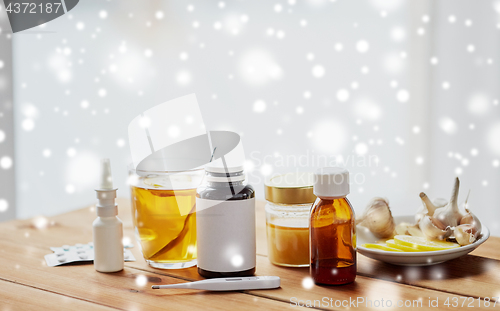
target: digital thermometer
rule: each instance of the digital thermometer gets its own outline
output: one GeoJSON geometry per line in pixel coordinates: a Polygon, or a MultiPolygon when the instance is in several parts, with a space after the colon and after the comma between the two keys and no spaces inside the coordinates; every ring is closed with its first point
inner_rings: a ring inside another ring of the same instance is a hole
{"type": "Polygon", "coordinates": [[[151,289],[168,289],[173,288],[196,289],[214,291],[223,291],[246,290],[271,289],[280,287],[280,278],[276,276],[257,276],[253,277],[244,277],[222,278],[209,279],[200,281],[168,285],[153,285],[151,289]]]}

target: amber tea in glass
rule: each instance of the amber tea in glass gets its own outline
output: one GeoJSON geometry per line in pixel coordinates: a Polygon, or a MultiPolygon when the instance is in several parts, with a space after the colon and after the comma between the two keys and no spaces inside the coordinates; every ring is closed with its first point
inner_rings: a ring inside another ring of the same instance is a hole
{"type": "Polygon", "coordinates": [[[144,177],[136,176],[135,181],[131,185],[132,211],[136,237],[140,244],[144,259],[152,266],[157,268],[174,269],[195,266],[197,255],[196,222],[196,215],[195,211],[197,176],[178,175],[174,177],[170,176],[144,177]],[[172,178],[178,179],[176,183],[171,182],[172,178]]]}

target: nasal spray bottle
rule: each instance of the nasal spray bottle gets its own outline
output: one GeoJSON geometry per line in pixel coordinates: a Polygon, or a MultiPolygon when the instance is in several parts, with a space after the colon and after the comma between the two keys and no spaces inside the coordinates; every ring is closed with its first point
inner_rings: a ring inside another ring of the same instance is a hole
{"type": "Polygon", "coordinates": [[[97,218],[93,223],[94,264],[95,269],[100,272],[116,272],[122,270],[124,266],[124,254],[122,242],[123,234],[123,228],[122,221],[117,217],[118,213],[117,205],[115,202],[117,188],[113,188],[111,171],[109,159],[102,159],[101,164],[101,184],[99,189],[96,189],[98,201],[96,205],[97,214],[97,218]]]}

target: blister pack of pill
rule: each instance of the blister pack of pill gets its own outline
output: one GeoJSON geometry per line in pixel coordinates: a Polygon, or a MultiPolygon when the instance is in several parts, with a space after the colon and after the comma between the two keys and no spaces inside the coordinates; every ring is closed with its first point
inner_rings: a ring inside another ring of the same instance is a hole
{"type": "MultiPolygon", "coordinates": [[[[47,265],[51,267],[56,266],[72,263],[78,262],[85,263],[92,263],[94,259],[94,255],[93,242],[86,244],[64,245],[61,247],[53,247],[49,248],[55,253],[49,254],[44,256],[47,265]]],[[[124,261],[135,261],[135,258],[130,250],[124,247],[124,261]]]]}

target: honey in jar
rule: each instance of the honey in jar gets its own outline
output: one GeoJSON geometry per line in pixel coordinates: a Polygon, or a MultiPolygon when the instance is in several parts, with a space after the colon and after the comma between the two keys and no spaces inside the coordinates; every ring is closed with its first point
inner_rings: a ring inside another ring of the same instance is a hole
{"type": "Polygon", "coordinates": [[[292,267],[305,267],[309,266],[309,213],[312,202],[316,199],[313,193],[313,185],[312,180],[314,176],[310,173],[289,173],[287,174],[275,176],[267,180],[265,184],[265,194],[267,202],[266,207],[266,225],[268,249],[268,254],[270,262],[276,265],[292,267]]]}
{"type": "Polygon", "coordinates": [[[270,260],[273,264],[285,266],[309,266],[309,227],[294,226],[291,224],[284,223],[281,225],[267,223],[268,249],[268,255],[270,260]]]}

